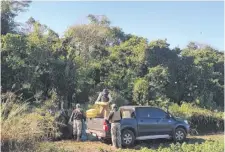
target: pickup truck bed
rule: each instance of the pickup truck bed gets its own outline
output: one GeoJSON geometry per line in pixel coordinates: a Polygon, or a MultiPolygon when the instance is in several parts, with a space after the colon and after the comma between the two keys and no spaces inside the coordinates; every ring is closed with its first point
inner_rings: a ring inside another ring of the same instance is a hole
{"type": "Polygon", "coordinates": [[[89,118],[86,120],[87,128],[86,133],[92,134],[94,136],[101,140],[107,140],[111,138],[110,128],[110,124],[102,118],[89,118]]]}

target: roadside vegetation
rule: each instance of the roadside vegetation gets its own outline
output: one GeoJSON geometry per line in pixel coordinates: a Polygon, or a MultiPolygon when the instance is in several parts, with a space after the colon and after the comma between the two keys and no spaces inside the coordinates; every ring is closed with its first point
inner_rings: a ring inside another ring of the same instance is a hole
{"type": "MultiPolygon", "coordinates": [[[[224,150],[224,138],[223,134],[218,134],[220,135],[215,135],[199,136],[189,137],[187,141],[186,142],[182,144],[176,143],[166,140],[152,140],[136,143],[136,145],[130,149],[124,149],[118,150],[116,151],[123,152],[175,152],[211,152],[209,151],[218,152],[223,152],[224,150]]],[[[45,143],[41,144],[41,147],[49,148],[54,147],[58,147],[58,149],[63,148],[65,152],[91,152],[89,151],[96,152],[112,152],[114,151],[110,145],[103,144],[99,142],[81,142],[79,143],[71,141],[58,141],[60,142],[50,143],[45,143]]]]}
{"type": "MultiPolygon", "coordinates": [[[[105,16],[99,19],[94,15],[88,15],[89,23],[84,25],[73,25],[65,31],[63,39],[50,28],[31,17],[27,22],[22,25],[15,22],[15,16],[29,7],[30,1],[1,1],[1,108],[1,145],[2,151],[28,152],[32,151],[39,152],[60,152],[74,150],[67,147],[69,145],[78,145],[77,152],[86,150],[81,148],[85,145],[99,144],[97,151],[110,151],[109,146],[93,142],[76,143],[71,141],[55,142],[43,142],[69,138],[69,131],[68,118],[75,103],[81,103],[84,109],[93,105],[98,94],[104,87],[108,87],[112,93],[114,101],[120,106],[125,105],[149,105],[164,108],[169,104],[169,111],[176,116],[186,118],[191,125],[193,135],[212,133],[216,134],[224,131],[224,54],[223,50],[217,50],[209,45],[201,45],[196,42],[191,42],[184,48],[171,48],[166,40],[154,40],[150,41],[145,38],[130,34],[124,33],[120,27],[111,26],[109,19],[105,16]]],[[[149,152],[156,150],[160,152],[185,151],[202,152],[224,152],[224,142],[208,139],[203,142],[175,144],[164,142],[157,148],[139,145],[138,151],[149,152]]],[[[135,149],[123,150],[121,151],[135,151],[135,149]]]]}

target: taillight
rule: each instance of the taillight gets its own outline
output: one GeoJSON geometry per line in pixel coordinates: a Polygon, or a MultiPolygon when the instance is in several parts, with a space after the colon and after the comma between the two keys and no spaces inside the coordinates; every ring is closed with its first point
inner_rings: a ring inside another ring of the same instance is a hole
{"type": "Polygon", "coordinates": [[[104,131],[108,131],[109,129],[109,128],[106,121],[104,121],[103,125],[103,129],[104,131]]]}

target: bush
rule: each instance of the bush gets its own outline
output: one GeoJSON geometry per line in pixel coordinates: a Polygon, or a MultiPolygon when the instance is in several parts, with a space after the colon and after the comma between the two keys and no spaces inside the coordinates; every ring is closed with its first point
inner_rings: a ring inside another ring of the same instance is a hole
{"type": "Polygon", "coordinates": [[[195,106],[192,104],[187,103],[183,103],[180,107],[176,104],[174,104],[169,107],[169,111],[175,116],[180,117],[182,117],[188,120],[190,124],[192,129],[196,129],[198,133],[207,133],[220,132],[224,131],[224,121],[223,116],[224,118],[224,112],[215,112],[195,106]]]}
{"type": "Polygon", "coordinates": [[[40,141],[51,138],[55,138],[57,135],[57,129],[55,123],[55,117],[49,113],[45,111],[43,116],[43,111],[40,109],[33,109],[26,103],[22,103],[17,97],[14,93],[8,92],[2,95],[1,112],[1,147],[3,151],[32,151],[31,149],[40,141]]]}

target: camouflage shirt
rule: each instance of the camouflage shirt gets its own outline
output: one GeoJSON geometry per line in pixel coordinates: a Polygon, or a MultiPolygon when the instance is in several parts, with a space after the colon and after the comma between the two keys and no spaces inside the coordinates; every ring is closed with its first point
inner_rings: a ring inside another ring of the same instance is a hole
{"type": "Polygon", "coordinates": [[[74,110],[73,110],[72,114],[73,116],[72,115],[73,120],[80,120],[85,119],[83,112],[81,109],[76,109],[74,110]]]}

